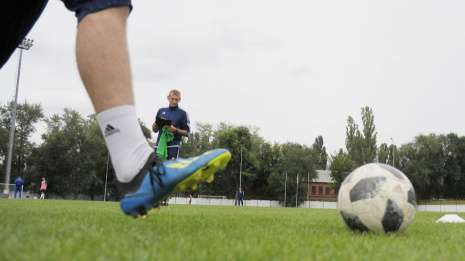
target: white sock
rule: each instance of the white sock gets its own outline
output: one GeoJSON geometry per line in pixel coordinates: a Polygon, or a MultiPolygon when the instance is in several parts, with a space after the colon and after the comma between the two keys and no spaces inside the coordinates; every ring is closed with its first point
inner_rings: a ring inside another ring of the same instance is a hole
{"type": "Polygon", "coordinates": [[[118,107],[112,108],[102,112],[97,115],[98,122],[111,157],[112,163],[115,170],[117,180],[121,182],[130,182],[138,173],[145,164],[149,156],[154,151],[149,145],[143,133],[139,123],[134,105],[124,105],[118,107]]]}

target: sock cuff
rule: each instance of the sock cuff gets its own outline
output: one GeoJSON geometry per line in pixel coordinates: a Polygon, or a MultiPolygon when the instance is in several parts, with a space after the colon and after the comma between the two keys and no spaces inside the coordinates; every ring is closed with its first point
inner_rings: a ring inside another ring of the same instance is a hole
{"type": "Polygon", "coordinates": [[[112,121],[123,118],[129,116],[137,115],[135,105],[122,105],[120,106],[114,107],[107,110],[103,111],[96,115],[97,121],[100,123],[111,121],[112,121]]]}

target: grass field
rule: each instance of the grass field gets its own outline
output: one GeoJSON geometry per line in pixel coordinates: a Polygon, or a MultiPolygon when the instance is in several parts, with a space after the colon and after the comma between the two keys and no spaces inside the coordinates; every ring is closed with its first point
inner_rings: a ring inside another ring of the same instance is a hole
{"type": "MultiPolygon", "coordinates": [[[[200,260],[423,260],[463,260],[465,252],[465,224],[447,224],[434,222],[447,213],[427,212],[417,212],[415,220],[407,231],[401,234],[362,234],[348,231],[343,224],[336,210],[282,208],[209,206],[189,205],[170,205],[157,212],[151,211],[147,220],[135,219],[123,215],[117,202],[66,201],[64,200],[0,199],[0,260],[200,260]]],[[[458,215],[465,219],[463,212],[458,215]]]]}

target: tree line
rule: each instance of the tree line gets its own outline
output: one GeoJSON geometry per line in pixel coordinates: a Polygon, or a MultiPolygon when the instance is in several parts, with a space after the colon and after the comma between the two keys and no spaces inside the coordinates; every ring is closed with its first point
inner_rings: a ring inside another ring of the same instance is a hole
{"type": "MultiPolygon", "coordinates": [[[[283,202],[286,187],[286,205],[295,206],[297,188],[299,191],[297,200],[300,204],[307,199],[307,179],[315,180],[317,169],[325,170],[328,166],[335,181],[333,187],[336,192],[345,174],[366,163],[377,162],[394,165],[405,173],[411,180],[416,190],[422,198],[439,197],[463,197],[465,181],[465,138],[452,133],[447,135],[418,135],[413,141],[398,148],[394,145],[382,144],[377,147],[373,110],[367,106],[361,110],[363,129],[360,130],[354,119],[349,115],[346,130],[346,147],[333,155],[328,155],[322,136],[317,136],[311,146],[289,142],[283,144],[266,142],[258,133],[258,128],[251,126],[237,126],[222,122],[216,125],[205,123],[196,123],[196,131],[182,141],[180,156],[186,158],[199,155],[214,148],[225,148],[231,151],[232,157],[227,167],[216,174],[214,182],[199,184],[196,191],[185,191],[197,195],[218,195],[235,198],[239,185],[248,192],[246,196],[256,199],[274,199],[283,202]],[[289,180],[285,185],[286,173],[289,180]],[[297,184],[297,176],[301,182],[297,184]]],[[[44,117],[41,105],[25,103],[18,104],[15,131],[10,183],[20,174],[26,182],[25,191],[38,192],[41,178],[46,177],[49,184],[48,191],[61,196],[84,194],[94,196],[103,194],[105,181],[109,182],[106,189],[112,194],[116,192],[114,171],[101,133],[94,114],[84,117],[74,110],[67,108],[60,114],[44,117]],[[46,130],[41,137],[41,143],[37,144],[31,141],[32,134],[36,131],[35,126],[40,122],[45,122],[46,130]]],[[[0,106],[0,179],[4,183],[12,106],[11,102],[0,106]]],[[[152,138],[152,132],[140,121],[141,128],[149,143],[152,138]]]]}
{"type": "Polygon", "coordinates": [[[388,145],[384,143],[377,147],[377,133],[375,127],[373,110],[369,107],[363,107],[361,111],[363,130],[361,131],[351,116],[348,117],[346,129],[346,150],[341,149],[336,155],[332,155],[330,166],[332,178],[336,181],[332,185],[337,194],[344,175],[365,164],[375,162],[388,164],[396,167],[409,177],[417,194],[417,199],[448,198],[465,198],[465,138],[454,133],[444,134],[420,134],[411,141],[398,147],[394,144],[388,145]]]}

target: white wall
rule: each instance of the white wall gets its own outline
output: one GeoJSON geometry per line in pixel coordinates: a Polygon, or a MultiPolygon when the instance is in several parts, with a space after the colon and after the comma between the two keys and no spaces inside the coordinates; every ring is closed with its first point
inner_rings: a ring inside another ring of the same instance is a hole
{"type": "MultiPolygon", "coordinates": [[[[417,211],[442,212],[465,212],[465,205],[417,205],[417,211]]],[[[193,198],[191,204],[198,205],[211,205],[234,206],[235,204],[235,199],[219,199],[197,198],[193,198]]],[[[315,201],[305,201],[298,207],[301,208],[328,209],[337,209],[337,202],[315,201]]],[[[244,206],[255,207],[282,207],[279,201],[267,200],[244,200],[244,206]]],[[[174,197],[168,202],[171,204],[188,204],[189,200],[188,198],[182,198],[174,197]]]]}

